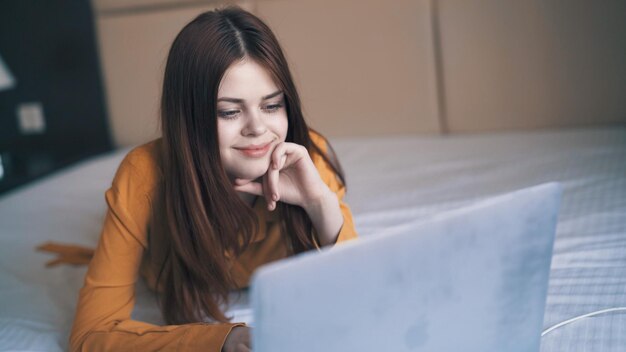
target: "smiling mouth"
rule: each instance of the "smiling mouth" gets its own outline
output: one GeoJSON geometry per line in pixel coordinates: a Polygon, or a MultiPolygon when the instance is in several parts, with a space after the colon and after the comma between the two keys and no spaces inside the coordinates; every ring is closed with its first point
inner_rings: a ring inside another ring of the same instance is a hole
{"type": "Polygon", "coordinates": [[[236,147],[234,148],[242,154],[247,157],[254,158],[260,158],[265,156],[269,152],[272,142],[269,142],[263,145],[251,145],[243,147],[236,147]]]}

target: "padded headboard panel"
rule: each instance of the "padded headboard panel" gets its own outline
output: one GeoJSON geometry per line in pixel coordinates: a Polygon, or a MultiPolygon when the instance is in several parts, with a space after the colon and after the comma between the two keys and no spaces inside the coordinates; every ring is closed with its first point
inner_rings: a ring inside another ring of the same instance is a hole
{"type": "Polygon", "coordinates": [[[158,103],[165,60],[171,41],[184,24],[203,11],[230,3],[239,4],[267,21],[283,45],[302,98],[306,117],[313,127],[330,136],[361,136],[407,134],[437,134],[562,127],[626,122],[626,104],[622,103],[622,93],[626,90],[626,45],[621,39],[626,33],[626,3],[573,0],[506,2],[495,0],[468,1],[460,0],[339,0],[255,0],[229,1],[138,0],[94,0],[112,129],[117,146],[137,144],[157,136],[158,103]]]}

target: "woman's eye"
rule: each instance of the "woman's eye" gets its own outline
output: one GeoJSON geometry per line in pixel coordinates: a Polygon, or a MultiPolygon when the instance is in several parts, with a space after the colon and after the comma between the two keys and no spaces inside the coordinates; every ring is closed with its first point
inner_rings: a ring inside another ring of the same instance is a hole
{"type": "Polygon", "coordinates": [[[272,104],[268,105],[263,109],[266,111],[271,113],[277,111],[283,107],[283,104],[277,103],[279,104],[272,104]]]}
{"type": "Polygon", "coordinates": [[[237,110],[221,110],[219,111],[218,112],[218,117],[228,119],[235,119],[239,111],[237,110]]]}

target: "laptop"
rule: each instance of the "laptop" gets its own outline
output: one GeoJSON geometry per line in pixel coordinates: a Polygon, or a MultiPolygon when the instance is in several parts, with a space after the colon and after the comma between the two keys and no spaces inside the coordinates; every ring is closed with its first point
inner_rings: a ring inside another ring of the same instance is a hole
{"type": "Polygon", "coordinates": [[[538,352],[539,348],[554,237],[562,189],[558,183],[549,183],[484,200],[465,208],[448,212],[423,221],[398,227],[378,235],[353,241],[316,253],[308,253],[270,264],[259,269],[252,279],[251,299],[254,317],[253,348],[255,352],[297,351],[301,352],[394,351],[538,352]]]}

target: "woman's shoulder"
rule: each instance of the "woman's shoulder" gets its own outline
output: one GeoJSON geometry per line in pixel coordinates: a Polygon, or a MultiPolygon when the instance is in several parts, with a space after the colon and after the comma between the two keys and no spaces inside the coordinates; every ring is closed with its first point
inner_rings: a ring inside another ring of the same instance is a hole
{"type": "Polygon", "coordinates": [[[119,183],[132,184],[132,187],[145,190],[152,190],[162,180],[161,147],[161,138],[159,138],[135,147],[128,152],[120,164],[116,173],[113,183],[114,186],[119,183]]]}
{"type": "Polygon", "coordinates": [[[321,134],[315,130],[309,129],[309,136],[311,140],[311,142],[317,146],[321,151],[325,153],[327,152],[327,148],[328,142],[326,138],[321,134]]]}
{"type": "Polygon", "coordinates": [[[142,169],[151,170],[159,167],[161,150],[161,138],[159,138],[135,147],[128,152],[123,161],[134,166],[134,167],[142,169]]]}
{"type": "Polygon", "coordinates": [[[160,144],[159,140],[152,141],[135,147],[125,155],[116,172],[110,188],[105,193],[105,198],[110,210],[125,225],[122,231],[126,231],[147,249],[148,243],[147,236],[148,226],[151,216],[154,197],[160,178],[159,156],[160,144]]]}
{"type": "Polygon", "coordinates": [[[317,150],[312,150],[311,155],[313,161],[316,165],[321,164],[325,165],[328,161],[334,164],[334,165],[338,165],[339,163],[337,159],[337,156],[333,148],[328,139],[318,132],[310,129],[309,134],[311,141],[317,148],[317,150]],[[317,153],[322,153],[327,158],[324,158],[317,153]]]}

